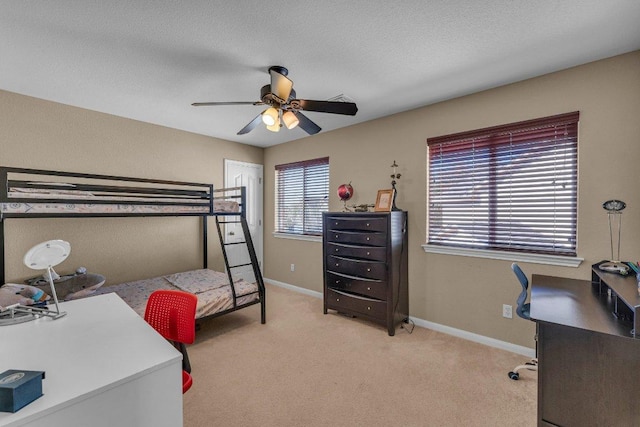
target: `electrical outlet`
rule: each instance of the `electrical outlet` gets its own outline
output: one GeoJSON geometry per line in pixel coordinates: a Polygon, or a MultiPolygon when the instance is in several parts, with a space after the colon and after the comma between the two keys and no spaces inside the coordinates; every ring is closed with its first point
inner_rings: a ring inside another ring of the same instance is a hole
{"type": "Polygon", "coordinates": [[[503,304],[503,308],[502,313],[503,317],[508,318],[512,318],[512,307],[511,305],[503,304]]]}
{"type": "Polygon", "coordinates": [[[295,264],[291,264],[290,268],[291,272],[294,272],[295,270],[295,264]]]}

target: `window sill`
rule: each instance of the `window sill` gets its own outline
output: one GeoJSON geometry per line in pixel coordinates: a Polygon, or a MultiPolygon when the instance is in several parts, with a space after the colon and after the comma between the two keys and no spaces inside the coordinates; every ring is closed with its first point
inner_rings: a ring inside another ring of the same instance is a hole
{"type": "Polygon", "coordinates": [[[299,234],[293,234],[274,232],[272,237],[278,238],[296,240],[311,241],[318,242],[322,242],[322,236],[303,235],[299,234]]]}
{"type": "Polygon", "coordinates": [[[432,253],[473,257],[522,262],[570,267],[577,267],[585,260],[582,258],[550,255],[513,252],[460,248],[447,247],[441,246],[424,244],[422,247],[426,253],[432,253]]]}

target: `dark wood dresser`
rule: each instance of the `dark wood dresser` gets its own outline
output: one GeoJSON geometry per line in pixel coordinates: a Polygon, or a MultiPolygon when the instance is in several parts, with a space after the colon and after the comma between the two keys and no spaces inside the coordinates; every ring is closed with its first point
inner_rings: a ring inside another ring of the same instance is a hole
{"type": "Polygon", "coordinates": [[[389,335],[394,336],[396,325],[408,319],[408,281],[407,212],[400,211],[370,213],[328,212],[323,213],[324,300],[324,315],[331,309],[341,313],[374,321],[387,327],[389,335]]]}

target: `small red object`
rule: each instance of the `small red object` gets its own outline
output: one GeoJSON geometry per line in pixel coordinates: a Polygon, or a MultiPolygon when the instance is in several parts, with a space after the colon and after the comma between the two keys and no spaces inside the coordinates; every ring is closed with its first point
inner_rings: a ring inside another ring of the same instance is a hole
{"type": "Polygon", "coordinates": [[[353,194],[354,194],[354,190],[350,183],[348,184],[343,184],[338,187],[337,193],[339,197],[342,201],[346,201],[352,198],[353,194]]]}
{"type": "Polygon", "coordinates": [[[182,388],[183,394],[188,390],[190,389],[193,383],[193,382],[192,378],[190,374],[184,370],[182,372],[182,380],[183,384],[182,388]]]}

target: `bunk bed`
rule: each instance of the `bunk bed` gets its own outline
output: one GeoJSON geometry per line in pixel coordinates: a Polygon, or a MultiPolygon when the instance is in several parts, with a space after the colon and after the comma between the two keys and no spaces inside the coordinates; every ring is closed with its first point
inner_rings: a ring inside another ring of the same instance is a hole
{"type": "Polygon", "coordinates": [[[261,304],[261,324],[266,322],[265,287],[246,219],[246,188],[240,187],[214,190],[213,185],[195,183],[32,169],[0,167],[0,284],[5,284],[5,223],[7,219],[18,218],[127,217],[168,216],[196,216],[202,219],[203,269],[162,276],[151,279],[101,287],[95,293],[117,292],[136,312],[143,315],[148,295],[156,289],[179,289],[194,293],[198,296],[197,320],[215,317],[256,304],[261,304]],[[226,272],[218,272],[208,269],[208,238],[207,221],[210,216],[214,216],[221,246],[226,272]],[[240,227],[243,237],[226,243],[223,230],[227,227],[240,227]],[[241,247],[244,251],[240,258],[243,262],[234,262],[229,255],[230,246],[241,247]],[[240,278],[233,272],[244,271],[244,276],[240,278]]]}

